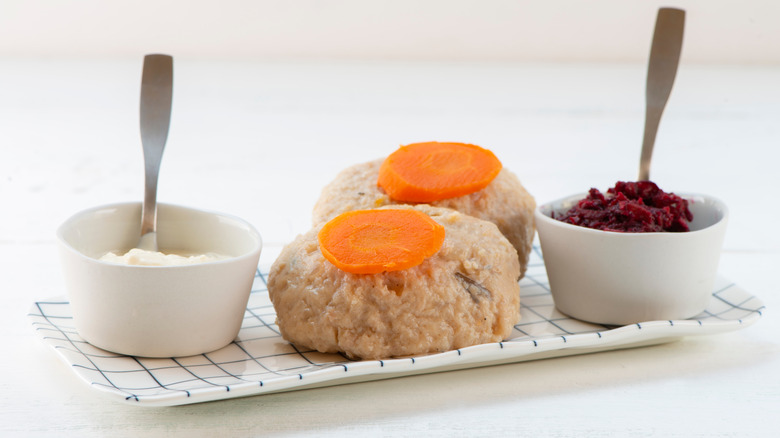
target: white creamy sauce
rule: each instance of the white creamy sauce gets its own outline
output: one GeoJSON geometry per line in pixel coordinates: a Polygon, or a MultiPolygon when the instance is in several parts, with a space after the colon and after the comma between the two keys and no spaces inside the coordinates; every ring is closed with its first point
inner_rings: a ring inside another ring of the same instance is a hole
{"type": "Polygon", "coordinates": [[[196,264],[220,260],[228,258],[227,256],[213,253],[198,254],[188,255],[150,251],[135,248],[121,255],[114,252],[109,252],[101,257],[99,260],[112,263],[128,265],[147,266],[172,266],[196,264]]]}

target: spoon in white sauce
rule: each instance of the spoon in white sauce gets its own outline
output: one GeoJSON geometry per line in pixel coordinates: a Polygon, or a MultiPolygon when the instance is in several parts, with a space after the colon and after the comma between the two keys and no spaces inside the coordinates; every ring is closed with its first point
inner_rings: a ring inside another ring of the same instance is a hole
{"type": "Polygon", "coordinates": [[[141,237],[136,247],[148,251],[157,251],[156,219],[157,209],[157,187],[159,171],[163,152],[167,139],[170,122],[172,99],[173,71],[173,58],[167,55],[157,54],[145,55],[143,67],[140,104],[140,128],[145,167],[145,189],[141,223],[141,237]]]}

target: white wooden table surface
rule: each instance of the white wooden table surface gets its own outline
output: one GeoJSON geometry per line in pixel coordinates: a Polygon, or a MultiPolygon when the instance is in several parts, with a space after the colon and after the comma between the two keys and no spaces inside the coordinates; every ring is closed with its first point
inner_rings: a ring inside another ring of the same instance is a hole
{"type": "MultiPolygon", "coordinates": [[[[253,397],[172,408],[142,408],[115,401],[85,385],[37,337],[25,315],[34,301],[64,294],[54,235],[57,225],[76,211],[101,204],[142,199],[142,159],[138,129],[138,98],[142,59],[4,59],[0,60],[0,355],[0,436],[133,436],[147,432],[174,436],[327,435],[413,435],[470,436],[514,433],[531,436],[773,436],[780,427],[780,326],[778,322],[780,247],[777,164],[780,160],[780,68],[682,65],[658,136],[652,176],[666,190],[713,193],[731,206],[731,218],[719,272],[763,300],[768,309],[758,323],[742,330],[651,347],[253,397]]],[[[493,149],[507,167],[515,171],[539,202],[636,177],[642,131],[645,65],[634,64],[303,63],[210,62],[176,58],[173,118],[160,180],[159,201],[231,213],[255,223],[267,242],[261,263],[270,264],[282,245],[309,227],[309,212],[322,186],[346,165],[384,156],[401,144],[429,140],[472,142],[493,149]]]]}

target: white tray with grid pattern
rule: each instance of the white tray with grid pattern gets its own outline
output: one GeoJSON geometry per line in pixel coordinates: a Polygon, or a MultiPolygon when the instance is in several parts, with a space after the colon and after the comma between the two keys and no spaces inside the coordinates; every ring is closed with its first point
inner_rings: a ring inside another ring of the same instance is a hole
{"type": "Polygon", "coordinates": [[[543,262],[536,247],[528,271],[521,281],[521,320],[515,327],[512,337],[504,342],[484,344],[436,354],[386,360],[352,361],[341,355],[299,349],[282,339],[275,324],[275,313],[267,293],[264,273],[258,271],[239,335],[233,343],[215,352],[197,356],[162,359],[139,358],[112,354],[86,343],[75,330],[68,302],[63,299],[36,302],[28,315],[37,334],[65,361],[81,380],[116,399],[143,406],[171,406],[300,389],[508,363],[663,343],[686,336],[712,334],[740,329],[754,323],[761,317],[764,307],[760,300],[723,278],[717,280],[710,304],[702,314],[688,320],[652,321],[618,327],[589,324],[568,317],[556,311],[549,290],[543,262]]]}

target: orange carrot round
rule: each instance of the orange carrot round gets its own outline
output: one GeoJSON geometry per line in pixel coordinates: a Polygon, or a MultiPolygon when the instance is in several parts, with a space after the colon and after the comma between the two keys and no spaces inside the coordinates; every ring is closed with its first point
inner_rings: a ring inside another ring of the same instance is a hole
{"type": "Polygon", "coordinates": [[[327,222],[318,233],[320,249],[325,258],[341,270],[356,274],[369,274],[406,269],[419,265],[427,258],[435,254],[444,243],[445,229],[427,215],[417,210],[389,209],[379,210],[355,210],[344,213],[327,222]]]}
{"type": "Polygon", "coordinates": [[[394,200],[406,202],[431,202],[466,195],[483,189],[496,177],[502,168],[502,164],[491,151],[475,145],[460,143],[425,142],[403,146],[389,156],[380,166],[378,184],[394,200]]]}

